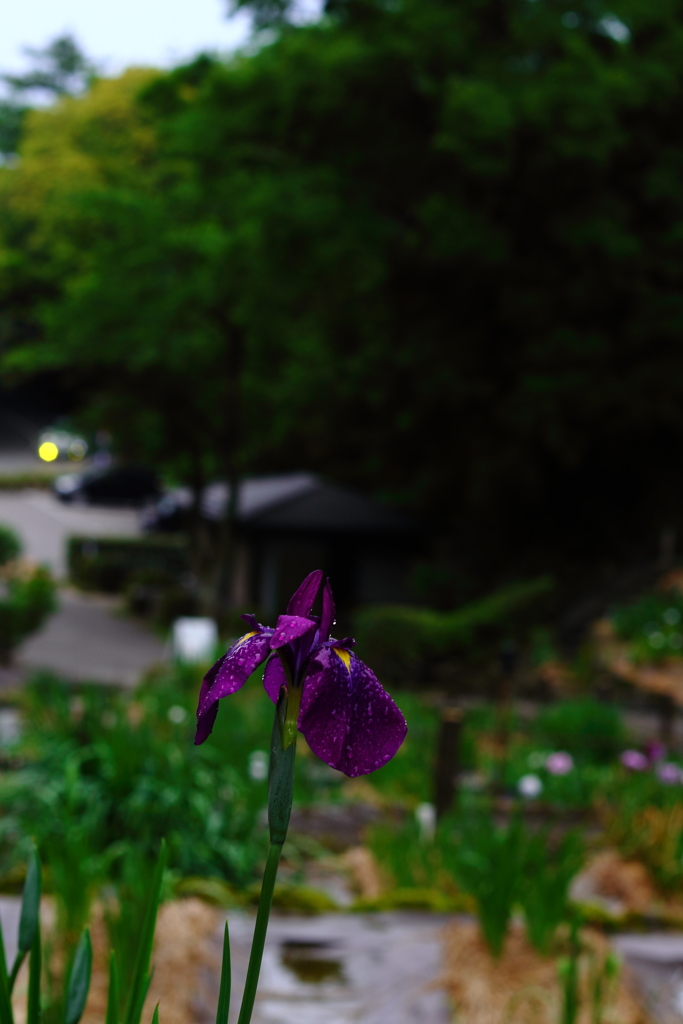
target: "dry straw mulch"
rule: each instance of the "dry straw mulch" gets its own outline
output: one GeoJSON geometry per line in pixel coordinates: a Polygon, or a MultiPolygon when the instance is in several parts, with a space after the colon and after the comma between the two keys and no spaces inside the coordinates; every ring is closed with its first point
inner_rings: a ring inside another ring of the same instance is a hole
{"type": "MultiPolygon", "coordinates": [[[[220,971],[211,941],[219,927],[220,911],[197,898],[189,898],[164,904],[159,910],[153,957],[154,974],[142,1016],[142,1024],[150,1024],[156,1003],[160,1003],[160,1016],[163,1024],[192,1024],[196,1019],[194,1004],[197,992],[200,971],[204,966],[220,971]]],[[[82,1024],[102,1024],[105,1018],[108,983],[107,940],[104,925],[95,923],[93,930],[94,966],[91,989],[82,1024]]]]}
{"type": "MultiPolygon", "coordinates": [[[[159,911],[152,964],[154,971],[151,987],[142,1013],[142,1024],[150,1024],[155,1006],[159,1002],[161,1024],[195,1024],[198,1018],[195,1003],[200,985],[202,969],[220,972],[214,939],[222,916],[217,909],[196,898],[189,898],[164,904],[159,911]]],[[[91,932],[93,944],[93,969],[91,986],[82,1024],[101,1024],[105,1020],[109,977],[108,941],[101,910],[96,907],[91,922],[91,932]]],[[[15,1024],[25,1024],[28,971],[25,963],[18,978],[14,996],[15,1024]]],[[[50,901],[44,901],[48,912],[40,915],[50,927],[50,901]]]]}
{"type": "MultiPolygon", "coordinates": [[[[456,921],[445,928],[445,969],[443,981],[454,1007],[455,1021],[464,1024],[557,1024],[561,1019],[561,997],[556,957],[543,958],[528,945],[521,927],[512,927],[503,956],[498,960],[492,958],[481,937],[477,923],[456,921]]],[[[623,974],[612,997],[608,1002],[602,1017],[604,1024],[647,1024],[647,1017],[629,986],[628,977],[623,974]]],[[[608,947],[605,939],[597,932],[585,932],[583,937],[599,957],[604,957],[608,947]]],[[[580,1018],[580,1024],[590,1024],[590,1008],[586,999],[580,1018]]],[[[589,966],[587,954],[581,963],[582,976],[586,975],[589,966]]]]}

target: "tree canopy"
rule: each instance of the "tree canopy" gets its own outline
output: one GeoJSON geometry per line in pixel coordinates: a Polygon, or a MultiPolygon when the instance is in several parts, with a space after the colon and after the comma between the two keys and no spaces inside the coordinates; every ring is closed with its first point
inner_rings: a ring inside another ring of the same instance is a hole
{"type": "MultiPolygon", "coordinates": [[[[520,573],[622,560],[654,546],[661,527],[683,525],[677,458],[683,437],[683,195],[680,184],[683,155],[683,3],[627,0],[610,8],[585,0],[568,12],[557,0],[337,0],[314,26],[281,25],[270,43],[225,62],[205,56],[168,74],[137,73],[94,84],[84,98],[63,100],[27,120],[19,166],[0,170],[0,295],[5,369],[17,373],[58,366],[87,380],[88,404],[117,428],[122,443],[186,476],[308,467],[388,496],[423,516],[480,584],[520,573]]],[[[286,5],[259,7],[261,23],[285,17],[286,5]]]]}

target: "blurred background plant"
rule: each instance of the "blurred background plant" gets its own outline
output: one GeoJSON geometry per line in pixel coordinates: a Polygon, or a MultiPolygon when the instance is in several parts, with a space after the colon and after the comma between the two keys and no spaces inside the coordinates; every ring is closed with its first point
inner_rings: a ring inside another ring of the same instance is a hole
{"type": "Polygon", "coordinates": [[[627,642],[630,655],[634,662],[660,662],[667,658],[680,655],[683,648],[683,594],[678,588],[663,592],[655,591],[643,595],[639,600],[615,610],[612,616],[612,621],[617,636],[627,642]]]}
{"type": "Polygon", "coordinates": [[[0,524],[0,664],[7,665],[14,649],[29,635],[39,629],[49,614],[56,609],[56,584],[47,568],[20,561],[21,543],[16,533],[7,526],[0,524]]]}

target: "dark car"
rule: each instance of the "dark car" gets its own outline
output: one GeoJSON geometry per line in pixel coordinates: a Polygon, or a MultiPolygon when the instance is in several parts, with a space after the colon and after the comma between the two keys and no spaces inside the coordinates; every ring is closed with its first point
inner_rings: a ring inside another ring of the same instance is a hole
{"type": "Polygon", "coordinates": [[[56,478],[53,485],[53,491],[63,502],[117,506],[128,506],[137,507],[158,499],[162,493],[156,473],[147,468],[133,465],[123,465],[103,468],[93,468],[80,473],[63,474],[56,478]]]}

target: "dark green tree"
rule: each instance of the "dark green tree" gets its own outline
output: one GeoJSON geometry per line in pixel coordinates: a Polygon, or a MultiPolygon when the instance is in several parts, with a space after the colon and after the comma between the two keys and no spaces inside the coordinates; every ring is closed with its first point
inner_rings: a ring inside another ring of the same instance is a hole
{"type": "MultiPolygon", "coordinates": [[[[428,516],[472,578],[470,590],[550,567],[579,575],[652,549],[663,525],[683,525],[683,487],[675,470],[683,436],[683,196],[679,184],[683,155],[683,3],[581,0],[568,11],[556,0],[335,0],[317,25],[288,25],[286,4],[258,8],[259,23],[281,22],[272,42],[226,63],[204,58],[152,81],[142,93],[137,116],[156,141],[131,176],[103,173],[68,189],[23,220],[14,199],[14,259],[34,245],[30,274],[40,267],[51,283],[32,311],[33,339],[8,331],[6,365],[29,372],[52,365],[87,377],[90,404],[111,418],[130,447],[140,446],[183,478],[197,480],[254,469],[309,467],[387,495],[428,516]]],[[[90,158],[93,138],[84,132],[72,139],[75,151],[90,158]]]]}

